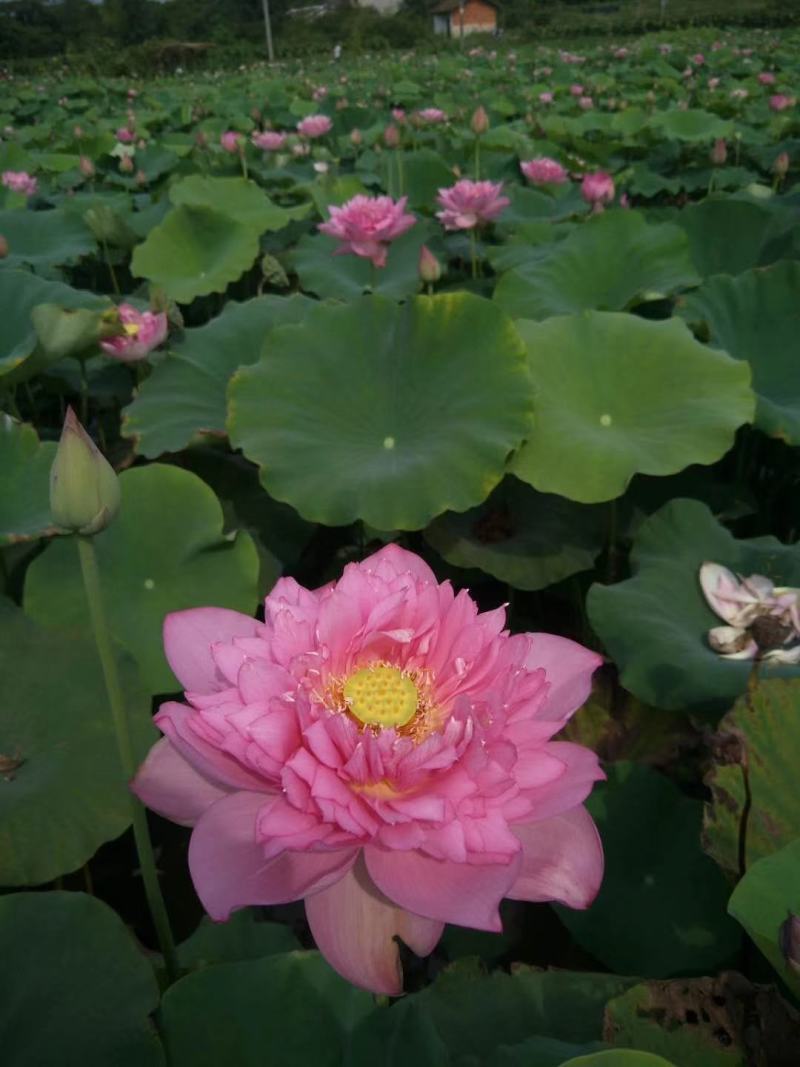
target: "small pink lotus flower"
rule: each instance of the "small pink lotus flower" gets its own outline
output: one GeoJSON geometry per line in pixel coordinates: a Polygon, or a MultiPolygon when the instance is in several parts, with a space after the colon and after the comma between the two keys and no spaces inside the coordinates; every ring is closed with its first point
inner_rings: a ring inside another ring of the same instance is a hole
{"type": "Polygon", "coordinates": [[[116,130],[115,135],[118,141],[125,144],[134,143],[136,135],[134,130],[127,127],[121,127],[116,130]]]}
{"type": "Polygon", "coordinates": [[[577,83],[575,83],[570,86],[570,91],[571,95],[575,97],[581,97],[584,93],[584,85],[577,83]]]}
{"type": "Polygon", "coordinates": [[[627,58],[629,54],[629,51],[625,46],[617,48],[614,52],[614,57],[618,59],[623,59],[627,58]]]}
{"type": "Polygon", "coordinates": [[[368,259],[378,268],[385,267],[390,243],[413,226],[416,221],[415,216],[405,211],[407,196],[395,201],[389,196],[374,197],[358,194],[341,206],[332,205],[329,209],[330,220],[319,225],[320,232],[336,238],[341,242],[334,254],[353,254],[368,259]]]}
{"type": "Polygon", "coordinates": [[[251,141],[254,146],[264,151],[279,151],[285,147],[287,138],[285,134],[278,131],[271,131],[254,132],[251,137],[251,141]]]}
{"type": "Polygon", "coordinates": [[[417,112],[417,118],[423,123],[429,125],[441,124],[447,122],[448,115],[440,109],[436,108],[426,108],[417,112]]]}
{"type": "Polygon", "coordinates": [[[758,80],[761,85],[772,85],[776,82],[776,77],[774,73],[766,71],[758,73],[758,80]]]}
{"type": "Polygon", "coordinates": [[[443,209],[435,214],[446,230],[468,230],[494,221],[509,204],[511,200],[501,195],[503,186],[501,182],[462,180],[449,188],[438,190],[437,201],[443,209]]]}
{"type": "Polygon", "coordinates": [[[403,991],[397,936],[419,955],[431,953],[447,922],[496,932],[502,929],[498,906],[503,897],[586,908],[598,891],[604,867],[600,840],[583,802],[602,773],[595,754],[575,743],[552,740],[587,697],[600,657],[572,641],[547,634],[508,634],[503,608],[481,614],[466,590],[457,594],[417,556],[391,544],[362,562],[349,564],[339,580],[313,592],[281,577],[266,600],[264,622],[221,608],[190,609],[166,616],[164,631],[165,654],[189,702],[163,704],[155,720],[166,736],[152,748],[131,787],[144,803],[169,819],[192,828],[189,869],[201,902],[214,920],[224,921],[238,908],[303,900],[316,945],[334,968],[356,985],[389,996],[403,991]]]}
{"type": "Polygon", "coordinates": [[[332,128],[332,121],[327,115],[310,115],[298,122],[296,128],[299,134],[305,138],[314,139],[319,138],[329,133],[332,128]]]}
{"type": "Polygon", "coordinates": [[[34,196],[38,190],[38,183],[37,179],[25,171],[19,171],[7,170],[2,173],[2,184],[11,191],[21,193],[27,197],[34,196]]]}
{"type": "Polygon", "coordinates": [[[594,107],[593,98],[590,96],[581,96],[578,101],[579,107],[583,110],[590,110],[594,107]]]}
{"type": "Polygon", "coordinates": [[[542,91],[538,96],[540,103],[547,105],[552,104],[554,100],[554,96],[553,92],[549,91],[542,91]]]}
{"type": "Polygon", "coordinates": [[[328,94],[328,90],[327,86],[319,86],[313,91],[312,97],[316,102],[320,102],[326,98],[328,94]]]}
{"type": "Polygon", "coordinates": [[[559,185],[565,183],[568,179],[567,171],[558,161],[548,157],[538,157],[531,160],[520,162],[520,168],[525,178],[534,185],[559,185]]]}
{"type": "Polygon", "coordinates": [[[714,91],[719,87],[720,83],[720,77],[712,77],[708,79],[707,84],[709,90],[714,91]]]}
{"type": "Polygon", "coordinates": [[[396,148],[400,143],[400,133],[397,126],[390,124],[388,124],[383,133],[383,139],[386,146],[390,148],[396,148]]]}
{"type": "Polygon", "coordinates": [[[705,62],[705,56],[701,53],[696,53],[690,59],[691,63],[695,66],[702,66],[705,62]]]}
{"type": "Polygon", "coordinates": [[[130,304],[122,303],[118,308],[119,317],[124,329],[123,335],[107,339],[99,342],[106,355],[121,362],[131,363],[145,359],[151,351],[160,345],[166,339],[168,326],[166,313],[141,312],[130,304]]]}
{"type": "Polygon", "coordinates": [[[391,113],[392,117],[396,123],[401,124],[401,125],[405,123],[407,118],[405,109],[401,108],[392,108],[391,113]]]}
{"type": "Polygon", "coordinates": [[[603,171],[597,171],[586,174],[583,178],[581,186],[581,192],[583,199],[597,210],[602,210],[602,206],[613,201],[615,194],[615,185],[611,175],[603,171]]]}
{"type": "Polygon", "coordinates": [[[222,133],[220,137],[220,143],[224,151],[232,154],[236,154],[240,151],[240,147],[243,143],[243,135],[236,131],[229,130],[222,133]]]}
{"type": "Polygon", "coordinates": [[[769,105],[772,110],[778,112],[785,110],[794,105],[795,99],[784,94],[774,94],[769,99],[769,105]]]}

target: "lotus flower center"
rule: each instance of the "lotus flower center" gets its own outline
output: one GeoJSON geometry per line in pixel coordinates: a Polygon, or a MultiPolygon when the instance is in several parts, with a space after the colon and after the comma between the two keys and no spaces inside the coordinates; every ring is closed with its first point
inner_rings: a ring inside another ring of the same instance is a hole
{"type": "Polygon", "coordinates": [[[385,727],[400,727],[408,723],[416,713],[419,701],[418,690],[412,679],[396,667],[377,665],[358,670],[349,677],[343,687],[344,698],[350,712],[364,724],[385,727]]]}
{"type": "Polygon", "coordinates": [[[123,325],[124,333],[128,336],[134,337],[138,336],[140,330],[140,326],[135,323],[127,323],[123,325]]]}

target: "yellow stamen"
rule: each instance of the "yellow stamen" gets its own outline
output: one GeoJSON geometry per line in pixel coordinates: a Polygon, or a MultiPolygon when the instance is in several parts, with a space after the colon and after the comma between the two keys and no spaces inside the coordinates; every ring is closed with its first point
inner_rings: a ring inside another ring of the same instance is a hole
{"type": "Polygon", "coordinates": [[[138,336],[140,329],[140,325],[133,323],[126,323],[123,327],[125,333],[129,336],[134,337],[138,336]]]}
{"type": "Polygon", "coordinates": [[[419,701],[419,693],[412,679],[397,668],[384,665],[376,665],[358,670],[348,678],[343,687],[344,700],[351,714],[364,724],[385,727],[402,727],[416,715],[419,701]]]}

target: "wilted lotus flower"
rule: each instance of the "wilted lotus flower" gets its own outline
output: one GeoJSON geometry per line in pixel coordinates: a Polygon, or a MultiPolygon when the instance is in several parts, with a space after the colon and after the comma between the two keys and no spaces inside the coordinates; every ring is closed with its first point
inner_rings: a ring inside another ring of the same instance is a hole
{"type": "Polygon", "coordinates": [[[340,244],[333,254],[352,254],[369,259],[377,269],[385,266],[390,243],[414,225],[416,221],[415,216],[405,211],[407,196],[395,201],[389,196],[373,197],[359,193],[341,206],[330,205],[330,219],[317,227],[321,232],[338,239],[340,244]]]}
{"type": "Polygon", "coordinates": [[[446,230],[468,230],[494,221],[511,201],[502,194],[503,182],[479,181],[461,179],[452,187],[438,190],[437,201],[443,210],[435,213],[446,230]]]}
{"type": "Polygon", "coordinates": [[[417,118],[425,124],[432,125],[444,123],[447,121],[447,114],[439,108],[426,108],[417,112],[417,118]]]}
{"type": "Polygon", "coordinates": [[[264,151],[278,151],[284,148],[286,144],[286,134],[274,131],[264,131],[262,132],[254,132],[251,137],[251,141],[254,146],[264,151]]]}
{"type": "Polygon", "coordinates": [[[800,662],[800,614],[800,590],[786,587],[775,587],[769,578],[755,574],[743,579],[722,565],[707,562],[701,566],[699,577],[701,588],[709,607],[728,625],[712,629],[708,636],[710,646],[723,657],[733,659],[754,659],[758,657],[776,662],[791,663],[800,662]]]}
{"type": "Polygon", "coordinates": [[[776,82],[776,77],[774,73],[766,71],[764,71],[758,74],[758,80],[761,85],[772,85],[776,82]]]}
{"type": "Polygon", "coordinates": [[[772,110],[778,112],[785,110],[792,106],[795,102],[793,98],[785,94],[774,94],[769,99],[769,105],[772,110]]]}
{"type": "Polygon", "coordinates": [[[538,157],[532,160],[520,162],[520,168],[525,178],[533,184],[538,185],[555,185],[562,184],[568,180],[568,174],[564,167],[554,159],[547,157],[538,157]]]}
{"type": "Polygon", "coordinates": [[[187,703],[166,703],[155,718],[166,737],[153,746],[132,787],[147,806],[178,823],[194,826],[189,849],[189,870],[203,905],[217,922],[246,905],[272,905],[304,898],[307,918],[319,950],[345,978],[376,993],[396,995],[403,989],[396,935],[420,955],[431,953],[447,923],[499,932],[498,904],[504,897],[588,907],[602,878],[602,850],[594,824],[581,803],[602,776],[595,754],[578,744],[551,741],[586,698],[600,657],[572,641],[546,634],[508,635],[503,608],[481,614],[466,591],[457,594],[418,557],[391,544],[362,562],[348,565],[339,581],[312,592],[282,577],[267,598],[264,623],[230,610],[202,608],[171,613],[163,625],[166,657],[185,690],[187,703]]]}
{"type": "Polygon", "coordinates": [[[243,135],[234,130],[229,130],[222,133],[220,137],[220,143],[224,151],[237,155],[243,142],[243,135]]]}
{"type": "Polygon", "coordinates": [[[310,115],[298,122],[296,128],[299,134],[304,137],[311,139],[315,139],[323,136],[330,132],[332,128],[332,121],[328,116],[322,115],[310,115]]]}
{"type": "Polygon", "coordinates": [[[38,190],[38,184],[37,179],[25,171],[17,171],[7,170],[2,173],[2,184],[11,191],[21,193],[28,197],[35,195],[38,190]]]}
{"type": "Polygon", "coordinates": [[[586,174],[582,179],[581,188],[581,193],[584,200],[593,206],[594,210],[602,210],[603,204],[613,202],[615,194],[615,185],[612,176],[603,170],[586,174]]]}
{"type": "Polygon", "coordinates": [[[135,362],[145,359],[150,352],[164,342],[167,335],[168,325],[166,313],[141,312],[130,304],[124,303],[118,306],[119,317],[124,331],[122,335],[106,339],[99,343],[106,355],[121,362],[135,362]]]}

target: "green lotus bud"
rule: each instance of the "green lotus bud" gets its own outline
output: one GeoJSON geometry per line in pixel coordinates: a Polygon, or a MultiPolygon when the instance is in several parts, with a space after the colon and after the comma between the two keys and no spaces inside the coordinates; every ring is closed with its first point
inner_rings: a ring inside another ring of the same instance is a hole
{"type": "Polygon", "coordinates": [[[50,505],[53,522],[64,531],[87,535],[99,533],[110,524],[119,509],[120,491],[118,479],[112,467],[102,455],[73,412],[68,408],[60,440],[50,474],[50,505]]]}

